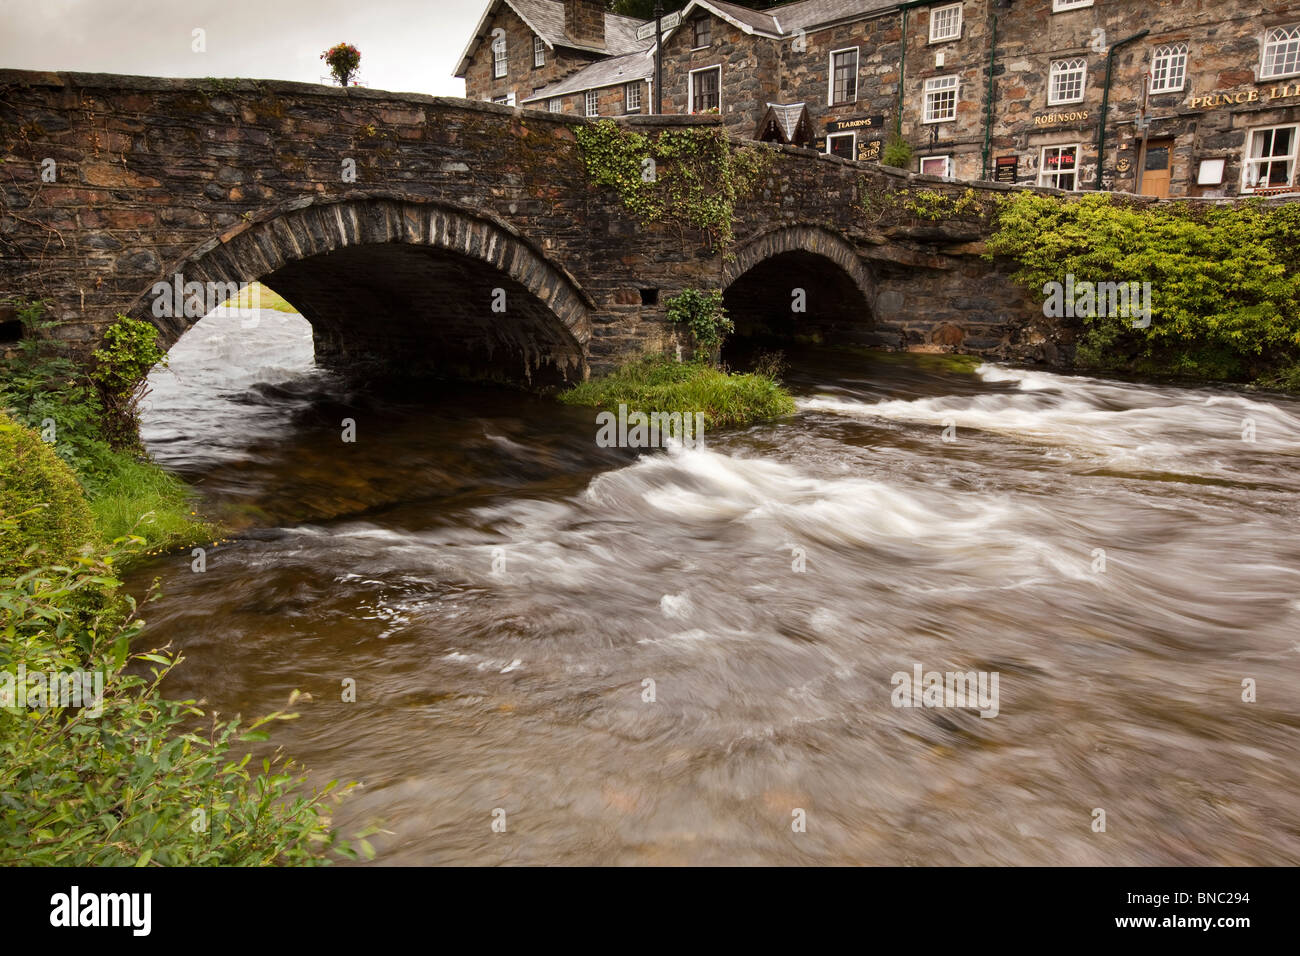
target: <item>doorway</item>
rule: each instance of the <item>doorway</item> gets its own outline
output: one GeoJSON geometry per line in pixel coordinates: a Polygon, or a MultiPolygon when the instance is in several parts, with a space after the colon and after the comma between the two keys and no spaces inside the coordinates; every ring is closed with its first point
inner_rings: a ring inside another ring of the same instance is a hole
{"type": "Polygon", "coordinates": [[[1172,155],[1175,141],[1171,138],[1166,139],[1154,139],[1147,141],[1142,166],[1142,173],[1139,194],[1168,199],[1172,168],[1172,155]]]}

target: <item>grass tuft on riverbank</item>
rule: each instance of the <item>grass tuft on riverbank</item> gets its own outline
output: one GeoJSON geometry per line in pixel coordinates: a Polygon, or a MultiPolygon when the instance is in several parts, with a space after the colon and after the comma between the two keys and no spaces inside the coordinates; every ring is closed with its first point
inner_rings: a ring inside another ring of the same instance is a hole
{"type": "Polygon", "coordinates": [[[702,362],[679,363],[668,357],[648,355],[621,367],[609,374],[580,384],[560,394],[558,399],[565,404],[615,410],[623,403],[630,410],[648,413],[661,412],[703,413],[709,427],[739,426],[792,414],[795,409],[794,399],[771,372],[734,373],[702,362]]]}

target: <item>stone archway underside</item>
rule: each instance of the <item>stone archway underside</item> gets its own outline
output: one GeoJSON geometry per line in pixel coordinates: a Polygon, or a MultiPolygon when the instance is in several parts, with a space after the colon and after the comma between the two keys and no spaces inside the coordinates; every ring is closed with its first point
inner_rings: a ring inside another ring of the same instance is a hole
{"type": "MultiPolygon", "coordinates": [[[[382,198],[295,205],[202,246],[174,269],[187,281],[228,283],[260,280],[290,301],[312,324],[318,361],[325,365],[356,370],[378,366],[404,373],[495,379],[543,385],[586,377],[585,346],[591,334],[590,304],[571,277],[506,226],[451,206],[382,198]]],[[[159,324],[163,345],[170,346],[195,320],[154,318],[142,302],[139,312],[159,324]]]]}
{"type": "Polygon", "coordinates": [[[736,325],[737,339],[805,340],[841,344],[878,344],[873,311],[876,283],[851,245],[831,232],[815,227],[792,227],[765,234],[739,249],[724,271],[724,302],[736,325]],[[802,305],[804,311],[795,311],[796,304],[802,305]]]}

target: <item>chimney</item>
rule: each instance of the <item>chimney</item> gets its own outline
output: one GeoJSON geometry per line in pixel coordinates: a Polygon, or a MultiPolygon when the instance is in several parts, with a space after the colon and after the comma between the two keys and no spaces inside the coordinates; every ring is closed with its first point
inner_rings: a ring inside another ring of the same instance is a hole
{"type": "Polygon", "coordinates": [[[574,42],[583,46],[605,48],[605,6],[598,0],[564,0],[564,30],[567,37],[574,42]]]}

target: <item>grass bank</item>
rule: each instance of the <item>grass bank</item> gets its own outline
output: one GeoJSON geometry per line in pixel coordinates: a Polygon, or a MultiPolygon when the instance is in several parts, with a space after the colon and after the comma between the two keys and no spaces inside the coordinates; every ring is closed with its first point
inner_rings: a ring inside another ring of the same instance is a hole
{"type": "MultiPolygon", "coordinates": [[[[61,355],[54,343],[38,336],[44,324],[40,304],[20,304],[20,316],[32,334],[22,342],[16,356],[0,364],[0,410],[15,422],[32,430],[69,467],[85,496],[94,520],[93,535],[85,542],[99,547],[130,534],[142,539],[144,552],[155,552],[212,542],[222,534],[222,528],[199,517],[193,491],[182,480],[165,472],[147,457],[134,430],[133,405],[128,411],[126,439],[111,444],[107,436],[114,433],[114,417],[106,406],[105,393],[85,370],[61,355]]],[[[14,480],[5,474],[16,466],[12,457],[0,461],[0,479],[14,480]]],[[[123,432],[118,418],[117,433],[123,432]]]]}
{"type": "Polygon", "coordinates": [[[791,414],[796,410],[794,400],[780,383],[772,367],[749,373],[733,373],[702,362],[680,363],[664,356],[645,356],[605,376],[582,383],[557,396],[565,404],[615,410],[623,403],[630,410],[648,413],[661,412],[703,413],[709,427],[737,426],[791,414]]]}

